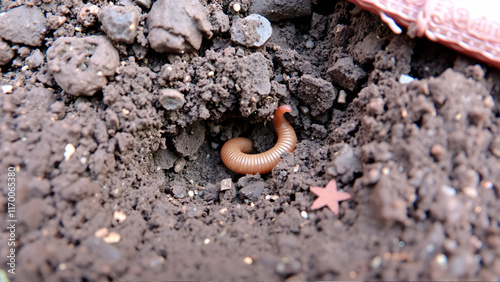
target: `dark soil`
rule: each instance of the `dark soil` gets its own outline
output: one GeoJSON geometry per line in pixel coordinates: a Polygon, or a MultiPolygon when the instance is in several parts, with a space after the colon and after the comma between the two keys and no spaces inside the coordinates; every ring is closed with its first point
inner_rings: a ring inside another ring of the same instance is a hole
{"type": "Polygon", "coordinates": [[[17,8],[23,1],[2,1],[1,13],[15,8],[17,14],[0,24],[0,61],[2,70],[0,102],[0,198],[3,227],[0,236],[1,270],[13,280],[45,281],[216,280],[500,280],[500,71],[426,40],[395,35],[377,16],[357,9],[346,1],[313,1],[311,14],[300,7],[286,7],[291,14],[273,14],[273,36],[261,48],[247,48],[231,42],[227,23],[248,15],[249,0],[204,0],[191,10],[192,20],[180,13],[178,24],[198,26],[192,32],[169,21],[160,22],[178,45],[165,47],[163,41],[154,43],[173,53],[158,53],[149,47],[147,16],[151,8],[149,1],[94,1],[51,0],[27,2],[23,9],[17,8]],[[299,137],[296,151],[286,155],[270,175],[242,176],[229,171],[220,160],[220,146],[231,137],[246,136],[254,140],[257,152],[269,149],[276,139],[270,120],[274,109],[286,103],[294,109],[288,117],[299,137]],[[316,196],[309,191],[309,186],[324,186],[332,179],[354,198],[341,203],[339,217],[326,208],[311,212],[310,207],[316,196]],[[138,22],[136,34],[110,34],[107,40],[98,18],[110,20],[107,33],[120,29],[121,24],[113,25],[114,12],[126,23],[138,22]],[[9,209],[8,169],[13,166],[16,172],[15,209],[9,209]],[[61,73],[77,69],[88,71],[85,82],[61,73]],[[107,8],[110,14],[98,15],[94,6],[101,9],[113,3],[134,7],[125,9],[107,8]],[[66,46],[47,52],[63,35],[70,38],[66,46]],[[8,273],[11,250],[15,253],[15,274],[8,273]],[[24,15],[34,24],[30,26],[14,25],[24,15]],[[82,83],[73,93],[60,87],[82,83]],[[211,31],[207,20],[199,16],[205,9],[210,16],[211,31]],[[9,219],[15,219],[15,232],[7,228],[9,219]],[[119,66],[114,74],[106,74],[116,62],[119,66]],[[407,75],[416,79],[408,83],[403,81],[407,75]],[[119,62],[113,60],[115,50],[119,55],[119,62]]]}

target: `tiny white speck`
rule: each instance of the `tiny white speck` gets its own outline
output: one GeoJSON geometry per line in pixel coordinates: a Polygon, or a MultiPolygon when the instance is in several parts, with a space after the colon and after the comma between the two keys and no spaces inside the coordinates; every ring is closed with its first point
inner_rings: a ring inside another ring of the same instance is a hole
{"type": "Polygon", "coordinates": [[[407,84],[414,80],[414,78],[410,76],[403,74],[402,73],[399,79],[399,82],[402,84],[407,84]]]}
{"type": "Polygon", "coordinates": [[[73,144],[69,143],[65,146],[65,151],[63,155],[66,162],[67,161],[68,161],[75,152],[76,150],[73,144]]]}
{"type": "Polygon", "coordinates": [[[12,93],[13,87],[12,85],[4,85],[0,88],[2,88],[2,92],[5,94],[9,94],[12,93]]]}
{"type": "Polygon", "coordinates": [[[448,262],[447,260],[447,256],[441,253],[442,254],[438,254],[435,258],[436,262],[442,267],[446,267],[448,262]]]}
{"type": "Polygon", "coordinates": [[[302,217],[306,219],[308,219],[308,215],[307,211],[302,211],[301,214],[302,217]]]}

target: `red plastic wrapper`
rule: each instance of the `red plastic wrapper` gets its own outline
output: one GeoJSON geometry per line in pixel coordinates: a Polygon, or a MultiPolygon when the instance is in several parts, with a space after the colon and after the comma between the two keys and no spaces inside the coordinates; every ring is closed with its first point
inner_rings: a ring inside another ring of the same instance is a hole
{"type": "Polygon", "coordinates": [[[404,0],[349,0],[350,2],[379,15],[395,33],[400,34],[402,31],[398,24],[407,28],[407,34],[411,37],[421,37],[425,36],[429,39],[440,43],[458,51],[500,68],[500,22],[497,15],[500,11],[500,0],[404,0]]]}

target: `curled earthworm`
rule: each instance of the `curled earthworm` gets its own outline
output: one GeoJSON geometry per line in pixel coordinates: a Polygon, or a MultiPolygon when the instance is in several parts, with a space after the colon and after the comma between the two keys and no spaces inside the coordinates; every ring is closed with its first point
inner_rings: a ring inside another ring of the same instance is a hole
{"type": "Polygon", "coordinates": [[[284,152],[293,152],[295,148],[297,140],[296,134],[293,128],[287,120],[283,116],[285,112],[291,112],[292,108],[288,105],[281,105],[274,113],[273,123],[278,136],[278,140],[274,147],[265,152],[257,154],[249,154],[253,148],[253,144],[250,139],[241,137],[233,138],[227,141],[223,146],[221,150],[221,157],[224,164],[232,171],[242,174],[264,174],[272,171],[280,160],[281,156],[284,152]]]}

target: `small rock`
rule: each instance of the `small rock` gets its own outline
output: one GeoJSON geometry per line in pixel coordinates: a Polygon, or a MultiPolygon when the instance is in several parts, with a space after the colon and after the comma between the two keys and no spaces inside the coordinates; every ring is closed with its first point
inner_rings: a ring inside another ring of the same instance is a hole
{"type": "Polygon", "coordinates": [[[112,244],[120,242],[121,238],[121,235],[119,233],[112,231],[107,236],[103,237],[103,240],[105,243],[112,244]]]}
{"type": "Polygon", "coordinates": [[[208,183],[203,190],[204,191],[203,196],[204,200],[208,201],[212,201],[217,199],[219,195],[219,189],[216,185],[212,184],[208,183]]]}
{"type": "Polygon", "coordinates": [[[226,204],[231,203],[235,198],[237,194],[236,188],[234,184],[230,178],[221,181],[220,186],[221,194],[219,197],[221,201],[221,203],[226,204]]]}
{"type": "Polygon", "coordinates": [[[260,14],[272,21],[276,21],[295,18],[310,16],[312,12],[311,0],[296,0],[292,1],[286,0],[253,0],[249,8],[249,14],[260,14]]]}
{"type": "Polygon", "coordinates": [[[306,41],[305,46],[307,49],[311,49],[314,48],[314,41],[311,39],[310,39],[306,41]]]}
{"type": "Polygon", "coordinates": [[[174,164],[174,172],[177,173],[181,172],[183,168],[184,168],[186,164],[186,160],[183,158],[181,157],[177,159],[174,164]]]}
{"type": "Polygon", "coordinates": [[[174,53],[183,54],[181,53],[197,50],[201,47],[202,37],[209,38],[212,36],[211,26],[203,7],[199,1],[181,0],[176,1],[166,0],[158,0],[153,4],[147,20],[149,30],[148,39],[151,46],[155,51],[163,53],[174,53]]]}
{"type": "Polygon", "coordinates": [[[344,90],[340,90],[339,92],[339,96],[337,102],[340,104],[346,104],[347,100],[347,94],[344,90]]]}
{"type": "Polygon", "coordinates": [[[186,197],[187,193],[187,189],[184,184],[178,181],[174,181],[171,185],[171,189],[173,196],[179,199],[182,199],[186,197]]]}
{"type": "Polygon", "coordinates": [[[44,62],[44,57],[40,50],[39,49],[35,49],[37,50],[32,51],[30,57],[29,55],[26,59],[26,64],[32,69],[40,67],[44,62]]]}
{"type": "Polygon", "coordinates": [[[113,216],[113,218],[119,222],[120,223],[124,222],[127,217],[125,213],[122,211],[114,211],[113,216]]]}
{"type": "Polygon", "coordinates": [[[22,58],[25,58],[30,54],[31,50],[29,47],[23,46],[24,47],[20,47],[17,51],[18,55],[22,58]]]}
{"type": "Polygon", "coordinates": [[[170,111],[179,109],[184,105],[185,101],[184,95],[180,92],[178,90],[172,89],[164,89],[160,91],[160,96],[159,101],[163,108],[170,111]]]}
{"type": "Polygon", "coordinates": [[[339,58],[336,63],[331,67],[327,70],[327,74],[331,77],[332,81],[343,88],[353,91],[359,87],[367,75],[365,71],[361,68],[354,65],[353,59],[351,57],[339,58]]]}
{"type": "Polygon", "coordinates": [[[47,21],[40,8],[36,7],[29,7],[24,5],[9,10],[9,11],[0,14],[0,37],[14,43],[19,43],[32,46],[38,46],[42,45],[45,33],[47,29],[47,21]]]}
{"type": "Polygon", "coordinates": [[[252,14],[244,18],[236,20],[233,24],[230,30],[231,40],[236,43],[243,45],[247,47],[260,47],[266,43],[270,38],[272,34],[272,28],[270,22],[264,17],[260,15],[256,14],[252,14]]]}
{"type": "Polygon", "coordinates": [[[320,78],[316,78],[310,75],[303,75],[300,80],[300,84],[297,96],[300,99],[311,109],[311,114],[314,116],[319,116],[327,110],[331,108],[334,102],[337,95],[337,91],[330,82],[327,81],[320,78]]]}
{"type": "Polygon", "coordinates": [[[220,183],[220,191],[225,191],[234,188],[234,184],[231,179],[232,178],[226,178],[228,179],[223,179],[220,183]]]}
{"type": "Polygon", "coordinates": [[[13,50],[11,48],[7,43],[0,39],[0,66],[8,64],[12,59],[14,56],[15,55],[13,50]]]}
{"type": "Polygon", "coordinates": [[[107,77],[114,75],[119,65],[119,56],[117,51],[108,39],[103,36],[88,36],[83,38],[69,37],[59,37],[47,51],[47,59],[49,68],[59,86],[67,93],[76,96],[91,96],[107,84],[107,77]]]}
{"type": "Polygon", "coordinates": [[[139,21],[139,13],[138,8],[131,6],[124,6],[126,7],[111,5],[113,6],[107,6],[100,10],[98,17],[102,24],[102,28],[106,33],[108,37],[115,41],[128,44],[133,43],[137,33],[137,29],[139,21]]]}
{"type": "Polygon", "coordinates": [[[403,84],[407,84],[413,81],[414,79],[414,78],[410,76],[405,74],[401,74],[399,80],[400,83],[403,84]]]}
{"type": "Polygon", "coordinates": [[[257,181],[246,186],[239,190],[239,197],[242,199],[247,199],[251,201],[251,202],[255,202],[257,201],[259,196],[262,194],[263,190],[267,187],[267,183],[263,181],[257,181]]]}
{"type": "Polygon", "coordinates": [[[101,228],[99,229],[94,232],[94,236],[97,238],[102,238],[108,235],[109,233],[109,232],[108,228],[101,228]]]}

